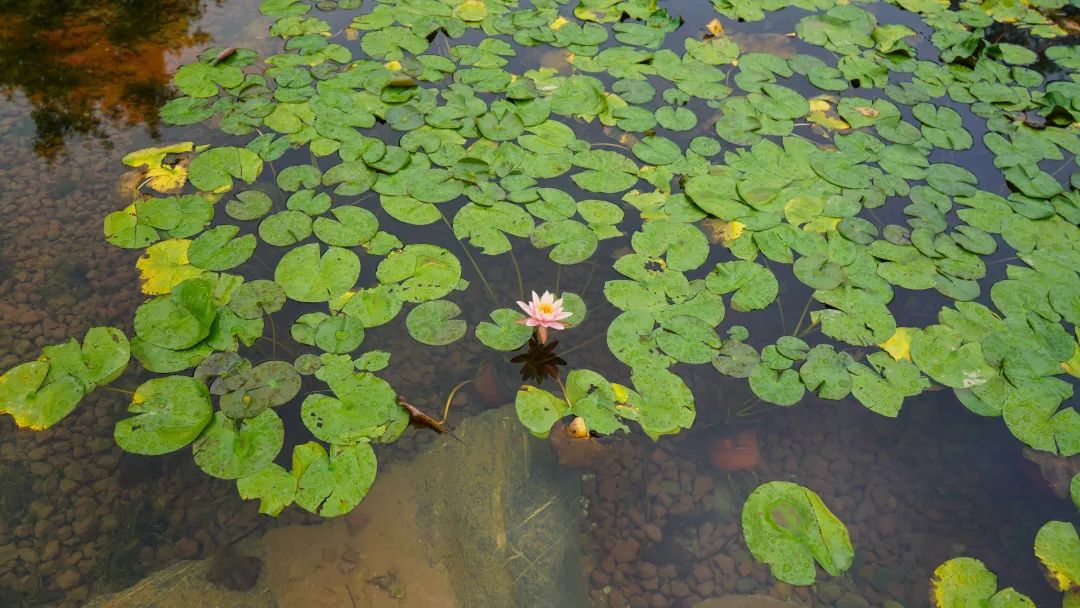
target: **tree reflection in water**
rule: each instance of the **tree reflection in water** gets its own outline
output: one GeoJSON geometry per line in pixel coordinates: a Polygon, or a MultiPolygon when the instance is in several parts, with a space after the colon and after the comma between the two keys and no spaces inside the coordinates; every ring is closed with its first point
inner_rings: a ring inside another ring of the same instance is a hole
{"type": "Polygon", "coordinates": [[[74,135],[98,137],[108,146],[108,124],[145,125],[153,136],[159,127],[158,109],[170,95],[167,57],[171,52],[208,41],[209,35],[190,26],[201,16],[208,1],[221,3],[225,0],[0,0],[0,92],[10,100],[21,96],[29,104],[36,131],[34,145],[36,153],[50,159],[63,152],[66,138],[74,135]]]}

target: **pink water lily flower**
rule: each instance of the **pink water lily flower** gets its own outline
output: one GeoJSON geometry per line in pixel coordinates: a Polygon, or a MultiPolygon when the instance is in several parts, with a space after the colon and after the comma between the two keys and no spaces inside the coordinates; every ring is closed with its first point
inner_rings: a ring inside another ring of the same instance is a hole
{"type": "Polygon", "coordinates": [[[538,333],[541,343],[547,343],[547,329],[563,330],[569,325],[563,321],[574,314],[563,309],[563,298],[556,300],[550,292],[545,291],[542,297],[533,291],[531,301],[527,303],[522,301],[517,301],[518,306],[529,316],[518,321],[518,323],[537,328],[538,333]]]}

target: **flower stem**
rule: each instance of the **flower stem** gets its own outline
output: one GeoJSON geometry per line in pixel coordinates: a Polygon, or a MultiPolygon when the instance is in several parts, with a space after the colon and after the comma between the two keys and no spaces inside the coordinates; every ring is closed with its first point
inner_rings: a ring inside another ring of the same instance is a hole
{"type": "Polygon", "coordinates": [[[463,387],[474,382],[474,380],[467,380],[458,384],[452,389],[447,398],[445,404],[442,418],[439,422],[439,424],[444,424],[447,420],[452,401],[458,391],[463,387]]]}
{"type": "MultiPolygon", "coordinates": [[[[494,305],[498,305],[498,300],[486,278],[466,245],[454,235],[462,250],[476,271],[485,289],[494,305]]],[[[453,235],[453,230],[452,226],[440,209],[440,216],[444,223],[453,235]]]]}
{"type": "Polygon", "coordinates": [[[791,335],[798,335],[810,305],[813,300],[813,296],[809,296],[796,325],[791,335]]]}
{"type": "Polygon", "coordinates": [[[123,394],[134,396],[135,392],[131,390],[117,388],[106,386],[101,386],[102,389],[113,392],[123,394]]]}
{"type": "Polygon", "coordinates": [[[512,249],[509,252],[510,257],[514,267],[516,275],[519,293],[519,297],[521,300],[525,300],[525,296],[523,286],[523,279],[519,264],[512,249]]]}
{"type": "Polygon", "coordinates": [[[569,397],[566,387],[561,378],[561,374],[556,374],[554,377],[555,380],[560,387],[563,393],[564,399],[568,405],[573,406],[573,403],[569,397]]]}

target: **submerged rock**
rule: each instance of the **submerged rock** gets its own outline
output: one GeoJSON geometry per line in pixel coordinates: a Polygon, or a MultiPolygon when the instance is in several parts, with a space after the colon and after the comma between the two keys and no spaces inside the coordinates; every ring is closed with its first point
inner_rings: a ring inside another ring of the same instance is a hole
{"type": "Polygon", "coordinates": [[[579,475],[559,467],[546,444],[525,432],[510,405],[466,420],[454,431],[462,442],[440,435],[428,450],[410,462],[388,467],[358,508],[345,517],[310,526],[287,526],[239,543],[229,560],[184,561],[153,575],[128,590],[90,602],[90,608],[340,608],[446,608],[452,606],[544,608],[583,608],[588,605],[579,547],[579,519],[582,513],[579,475]],[[264,568],[244,567],[234,573],[235,565],[252,566],[260,560],[264,568]],[[221,584],[207,585],[208,578],[221,584]]]}

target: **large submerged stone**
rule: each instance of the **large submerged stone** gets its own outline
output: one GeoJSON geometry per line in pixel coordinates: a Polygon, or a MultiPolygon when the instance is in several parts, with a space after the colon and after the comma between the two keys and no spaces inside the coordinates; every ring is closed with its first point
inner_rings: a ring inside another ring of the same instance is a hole
{"type": "Polygon", "coordinates": [[[237,592],[208,582],[208,573],[231,560],[184,561],[148,577],[128,590],[92,601],[88,606],[100,608],[440,608],[459,607],[584,608],[588,603],[580,556],[579,523],[582,512],[579,475],[559,467],[546,443],[530,436],[518,422],[511,406],[466,419],[454,432],[458,439],[442,435],[425,454],[382,473],[368,497],[348,516],[313,526],[292,526],[271,530],[262,537],[239,543],[237,553],[259,558],[265,566],[251,591],[237,592]]]}

